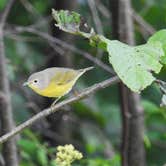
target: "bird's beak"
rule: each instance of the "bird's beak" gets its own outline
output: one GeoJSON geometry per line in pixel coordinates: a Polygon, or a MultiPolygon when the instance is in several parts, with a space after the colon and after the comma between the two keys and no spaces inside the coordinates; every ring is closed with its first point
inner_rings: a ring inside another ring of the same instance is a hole
{"type": "Polygon", "coordinates": [[[24,86],[26,86],[30,84],[28,82],[24,82],[23,85],[24,86]]]}

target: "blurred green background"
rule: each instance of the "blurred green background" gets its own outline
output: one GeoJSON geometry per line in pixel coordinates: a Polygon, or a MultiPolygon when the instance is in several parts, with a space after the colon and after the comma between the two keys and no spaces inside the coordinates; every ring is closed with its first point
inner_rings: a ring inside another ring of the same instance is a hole
{"type": "MultiPolygon", "coordinates": [[[[19,0],[14,3],[9,16],[7,27],[5,33],[5,47],[7,59],[8,71],[11,84],[13,112],[16,124],[19,124],[51,104],[52,100],[38,96],[28,88],[23,88],[21,85],[31,73],[53,66],[62,66],[71,67],[77,69],[95,65],[95,69],[81,77],[74,89],[80,91],[84,88],[106,79],[110,77],[110,74],[86,59],[81,55],[63,48],[52,43],[38,35],[27,31],[26,27],[34,29],[58,38],[74,46],[92,54],[94,57],[98,55],[98,50],[89,46],[88,41],[82,38],[67,34],[55,28],[51,15],[51,8],[60,9],[67,9],[76,11],[83,15],[87,22],[96,28],[94,22],[90,8],[86,0],[30,0],[19,0]],[[23,26],[23,32],[18,32],[17,29],[19,26],[23,26]]],[[[77,166],[87,165],[88,166],[120,166],[121,128],[121,121],[118,86],[114,86],[101,90],[88,98],[66,107],[61,111],[46,118],[36,123],[19,135],[18,142],[18,146],[21,166],[55,166],[54,162],[57,145],[72,144],[83,153],[84,157],[80,162],[76,163],[77,166]]],[[[145,111],[145,116],[144,141],[148,166],[160,166],[166,164],[166,114],[165,110],[159,107],[161,99],[161,95],[160,91],[155,84],[143,91],[141,101],[145,111]]],[[[132,6],[135,11],[148,22],[151,26],[157,30],[165,28],[166,23],[166,0],[132,0],[132,6]]],[[[111,12],[109,6],[109,0],[101,0],[100,3],[106,8],[105,15],[97,8],[99,16],[102,21],[102,28],[105,36],[111,39],[111,20],[110,16],[111,12]]],[[[148,36],[146,34],[142,34],[139,26],[135,23],[135,39],[137,44],[145,43],[148,36]]],[[[2,10],[6,4],[8,0],[0,0],[0,10],[2,10]]],[[[166,79],[165,71],[164,67],[158,78],[166,79]]],[[[103,52],[102,61],[108,64],[107,54],[103,52]]],[[[67,97],[73,93],[71,92],[67,97]]]]}

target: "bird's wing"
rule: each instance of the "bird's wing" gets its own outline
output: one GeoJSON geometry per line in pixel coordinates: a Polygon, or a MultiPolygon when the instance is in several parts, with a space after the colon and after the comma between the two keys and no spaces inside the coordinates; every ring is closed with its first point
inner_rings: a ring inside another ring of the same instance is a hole
{"type": "Polygon", "coordinates": [[[52,81],[56,83],[54,84],[60,85],[64,85],[72,81],[74,81],[74,82],[84,73],[89,70],[93,69],[93,67],[83,68],[85,69],[76,70],[68,68],[57,67],[54,67],[46,69],[43,71],[41,71],[47,75],[48,81],[49,84],[51,80],[52,81]]]}
{"type": "Polygon", "coordinates": [[[80,72],[70,69],[66,70],[57,70],[55,75],[52,80],[53,81],[58,85],[64,85],[72,81],[73,81],[79,76],[80,72]]]}

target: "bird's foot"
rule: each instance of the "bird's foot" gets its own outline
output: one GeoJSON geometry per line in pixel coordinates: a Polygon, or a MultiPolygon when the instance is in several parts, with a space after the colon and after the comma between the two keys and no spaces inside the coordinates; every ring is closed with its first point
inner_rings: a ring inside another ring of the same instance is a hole
{"type": "Polygon", "coordinates": [[[59,97],[55,100],[54,100],[53,104],[52,102],[50,109],[51,107],[51,110],[52,112],[55,105],[59,100],[61,97],[59,97]]]}

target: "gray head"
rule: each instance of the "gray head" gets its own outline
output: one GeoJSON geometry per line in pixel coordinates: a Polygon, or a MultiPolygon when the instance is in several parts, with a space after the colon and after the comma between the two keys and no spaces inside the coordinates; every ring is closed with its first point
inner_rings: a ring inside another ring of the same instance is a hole
{"type": "Polygon", "coordinates": [[[48,80],[47,74],[46,74],[43,72],[39,72],[35,73],[31,75],[30,76],[27,81],[28,82],[26,82],[22,85],[26,86],[27,84],[28,86],[40,89],[43,89],[47,87],[49,83],[49,78],[48,80]]]}

